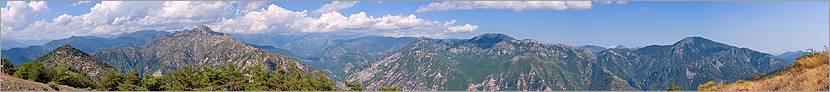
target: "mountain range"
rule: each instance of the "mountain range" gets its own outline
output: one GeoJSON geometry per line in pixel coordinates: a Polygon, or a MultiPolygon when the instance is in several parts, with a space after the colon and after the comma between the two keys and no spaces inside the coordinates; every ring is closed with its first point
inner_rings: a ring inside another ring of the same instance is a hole
{"type": "Polygon", "coordinates": [[[278,66],[286,68],[297,68],[309,72],[316,68],[324,69],[334,79],[363,83],[370,90],[386,87],[397,87],[409,90],[523,90],[535,91],[556,90],[662,90],[671,85],[678,85],[684,90],[694,90],[699,85],[708,81],[729,82],[767,74],[781,69],[792,63],[775,56],[710,40],[700,37],[688,37],[670,45],[653,45],[640,48],[605,48],[598,46],[573,46],[562,44],[549,44],[530,39],[517,39],[503,34],[487,33],[468,39],[439,39],[420,37],[399,37],[367,36],[352,34],[317,33],[301,34],[229,34],[216,32],[204,26],[171,32],[144,30],[109,38],[90,36],[78,36],[52,41],[44,45],[3,50],[3,57],[8,57],[15,65],[43,57],[55,57],[50,54],[63,49],[63,45],[72,45],[79,52],[93,53],[79,55],[123,71],[138,71],[142,74],[160,75],[177,68],[196,66],[216,66],[222,64],[232,64],[243,67],[261,66],[271,68],[278,66]]]}
{"type": "Polygon", "coordinates": [[[241,42],[232,38],[230,35],[213,31],[209,28],[205,26],[200,26],[193,29],[187,29],[182,31],[178,31],[162,36],[158,39],[149,41],[144,44],[138,44],[121,48],[108,49],[97,52],[93,54],[97,59],[122,70],[136,70],[143,74],[150,73],[154,75],[158,75],[180,68],[198,66],[218,66],[222,64],[231,64],[242,67],[251,67],[258,66],[265,67],[272,70],[278,66],[285,68],[294,68],[309,71],[313,69],[299,63],[294,59],[270,53],[241,42]]]}
{"type": "Polygon", "coordinates": [[[782,68],[789,64],[770,55],[747,49],[727,45],[699,37],[691,37],[685,38],[672,45],[656,45],[635,49],[622,49],[612,48],[595,54],[591,50],[559,44],[545,44],[532,40],[517,40],[502,34],[486,34],[470,39],[438,39],[420,38],[404,49],[350,75],[349,79],[366,82],[369,89],[391,85],[413,90],[571,90],[661,90],[671,84],[678,84],[685,90],[693,90],[699,84],[709,81],[730,81],[762,75],[782,68]]]}

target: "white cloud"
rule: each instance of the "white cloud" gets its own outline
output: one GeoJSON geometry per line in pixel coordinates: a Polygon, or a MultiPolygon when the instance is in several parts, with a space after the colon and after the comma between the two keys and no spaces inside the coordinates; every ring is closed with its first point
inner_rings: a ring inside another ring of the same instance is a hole
{"type": "MultiPolygon", "coordinates": [[[[14,37],[22,39],[56,39],[80,35],[108,35],[117,34],[145,29],[155,29],[166,30],[183,28],[218,21],[226,14],[230,13],[230,7],[232,2],[219,2],[215,1],[207,2],[171,1],[161,2],[163,1],[103,1],[90,8],[90,12],[82,15],[71,15],[65,14],[57,17],[51,20],[41,20],[30,23],[20,23],[23,24],[31,24],[22,29],[14,30],[7,33],[11,34],[15,34],[14,37]]],[[[4,20],[9,18],[3,15],[4,20]]]]}
{"type": "Polygon", "coordinates": [[[344,2],[338,1],[332,1],[331,3],[327,4],[326,4],[322,6],[314,12],[317,13],[326,13],[336,11],[338,11],[342,9],[345,9],[353,7],[357,2],[358,1],[342,1],[344,2]]]}
{"type": "Polygon", "coordinates": [[[83,4],[91,3],[93,1],[79,1],[77,2],[72,4],[69,6],[74,6],[72,7],[77,6],[83,4]]]}
{"type": "Polygon", "coordinates": [[[322,14],[318,17],[311,17],[307,11],[291,11],[275,5],[270,5],[266,10],[249,12],[234,19],[227,19],[209,26],[219,31],[231,33],[265,33],[274,32],[283,33],[306,32],[329,32],[342,31],[361,32],[380,35],[393,36],[419,36],[438,37],[443,36],[447,33],[471,32],[477,29],[477,26],[468,24],[461,26],[456,26],[454,21],[444,22],[426,20],[418,18],[414,15],[388,15],[380,17],[368,16],[364,11],[346,16],[338,12],[334,11],[322,14]]]}
{"type": "Polygon", "coordinates": [[[479,26],[474,25],[466,24],[462,26],[458,26],[450,27],[449,30],[451,32],[471,32],[479,28],[477,27],[479,26]]]}
{"type": "Polygon", "coordinates": [[[621,0],[607,0],[605,1],[594,1],[595,3],[606,4],[627,4],[627,1],[621,0]]]}
{"type": "Polygon", "coordinates": [[[24,1],[8,1],[6,7],[0,8],[0,13],[1,11],[0,17],[2,17],[2,20],[0,20],[0,23],[2,23],[3,30],[19,30],[24,28],[30,24],[34,21],[35,21],[35,16],[38,16],[43,13],[47,11],[48,11],[48,9],[46,5],[46,2],[42,1],[30,1],[32,2],[24,1]]]}
{"type": "Polygon", "coordinates": [[[71,15],[65,14],[49,20],[32,20],[31,16],[47,10],[44,2],[10,2],[8,6],[3,9],[3,34],[15,34],[3,37],[12,37],[16,39],[36,40],[65,38],[72,36],[95,35],[115,35],[127,32],[149,29],[169,31],[170,30],[178,30],[198,25],[207,25],[218,31],[229,33],[281,33],[304,32],[332,32],[341,31],[360,32],[371,34],[394,36],[422,36],[439,37],[448,33],[469,32],[476,30],[478,26],[467,24],[459,26],[453,21],[444,22],[421,19],[413,15],[388,15],[379,17],[369,16],[363,12],[345,15],[336,11],[353,6],[355,2],[336,2],[322,6],[319,11],[329,11],[318,15],[309,14],[308,10],[298,11],[292,11],[267,2],[251,2],[197,1],[102,1],[91,7],[89,13],[78,15],[71,15]]]}
{"type": "Polygon", "coordinates": [[[254,0],[252,1],[237,1],[237,5],[236,3],[237,7],[238,5],[235,15],[239,15],[244,14],[248,12],[258,10],[263,9],[267,6],[271,4],[273,2],[267,1],[262,1],[254,0]]]}
{"type": "Polygon", "coordinates": [[[532,10],[537,9],[560,10],[565,10],[572,9],[576,10],[583,9],[588,9],[592,7],[592,1],[445,1],[443,2],[437,2],[439,3],[434,2],[429,4],[425,6],[420,7],[415,11],[420,12],[445,11],[454,10],[461,10],[484,9],[510,9],[516,11],[532,10]]]}
{"type": "Polygon", "coordinates": [[[213,1],[203,2],[177,1],[167,1],[169,2],[164,2],[163,6],[160,10],[156,11],[138,21],[138,24],[142,26],[157,26],[172,25],[193,26],[216,21],[222,18],[226,14],[231,13],[231,6],[232,2],[213,1]]]}

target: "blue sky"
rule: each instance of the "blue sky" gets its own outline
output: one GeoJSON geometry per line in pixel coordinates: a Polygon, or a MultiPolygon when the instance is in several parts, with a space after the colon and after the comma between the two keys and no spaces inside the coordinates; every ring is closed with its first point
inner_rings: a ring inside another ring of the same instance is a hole
{"type": "MultiPolygon", "coordinates": [[[[433,33],[437,31],[420,32],[421,29],[398,31],[394,32],[418,31],[414,36],[440,36],[440,38],[469,38],[482,33],[503,33],[521,39],[534,39],[549,43],[560,43],[572,45],[583,45],[590,44],[602,46],[623,45],[630,47],[638,47],[648,45],[664,45],[671,44],[685,37],[694,36],[699,36],[732,45],[774,54],[782,53],[786,51],[798,50],[811,48],[822,49],[828,44],[828,24],[828,1],[801,1],[785,2],[781,1],[767,2],[639,2],[631,1],[623,3],[614,3],[606,4],[594,1],[587,9],[544,9],[546,8],[519,10],[490,8],[468,9],[453,9],[441,11],[415,12],[419,8],[435,2],[393,2],[361,1],[347,8],[336,10],[345,17],[362,12],[369,16],[373,16],[379,19],[383,16],[403,16],[414,15],[419,19],[435,22],[419,26],[430,26],[422,30],[450,30],[450,27],[461,27],[466,24],[476,26],[473,31],[455,32],[447,32],[437,35],[420,33],[433,33]],[[444,27],[443,24],[451,24],[444,27]],[[453,23],[444,23],[454,21],[453,23]]],[[[49,22],[64,14],[76,16],[80,16],[91,12],[91,7],[96,6],[97,2],[72,5],[78,1],[47,1],[48,11],[34,15],[33,21],[41,20],[49,22]]],[[[273,1],[269,3],[294,12],[306,10],[309,18],[317,18],[323,15],[310,13],[331,2],[295,2],[273,1]]],[[[360,27],[356,29],[377,30],[381,31],[368,31],[368,33],[381,35],[392,34],[396,36],[411,36],[407,34],[389,33],[386,28],[368,27],[360,27]]],[[[224,21],[215,19],[209,22],[180,23],[190,25],[203,24],[221,26],[217,21],[224,21]]],[[[96,31],[71,32],[71,35],[101,35],[96,31]]],[[[241,15],[230,14],[222,14],[222,18],[233,19],[241,15]]],[[[270,26],[265,30],[293,30],[270,26]]],[[[233,4],[232,10],[238,10],[240,4],[233,4]]],[[[140,26],[128,26],[143,29],[154,29],[140,26]]],[[[3,0],[0,4],[8,8],[7,2],[3,0]]],[[[312,31],[339,32],[341,31],[311,30],[312,31]]],[[[18,32],[22,34],[29,33],[38,34],[38,32],[18,32]]],[[[17,39],[25,39],[24,37],[14,38],[15,36],[3,35],[17,39]]],[[[266,5],[256,10],[269,9],[266,5]]],[[[295,29],[305,33],[310,30],[295,29]]],[[[60,39],[65,35],[53,35],[60,39]]],[[[339,30],[345,28],[339,27],[332,30],[339,30]]],[[[49,32],[60,34],[60,32],[49,32]]]]}

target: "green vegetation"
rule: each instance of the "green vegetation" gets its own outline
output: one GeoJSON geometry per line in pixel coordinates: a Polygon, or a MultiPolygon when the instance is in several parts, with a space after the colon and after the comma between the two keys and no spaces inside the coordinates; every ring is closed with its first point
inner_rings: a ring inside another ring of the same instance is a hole
{"type": "Polygon", "coordinates": [[[377,90],[382,91],[402,91],[402,89],[398,87],[381,87],[377,90]]]}
{"type": "Polygon", "coordinates": [[[111,69],[104,73],[104,74],[98,82],[99,86],[97,88],[98,90],[123,91],[142,91],[146,90],[146,88],[140,87],[139,84],[141,82],[139,76],[138,78],[138,73],[134,72],[124,73],[111,69]]]}
{"type": "MultiPolygon", "coordinates": [[[[162,91],[166,90],[189,91],[209,91],[214,90],[237,91],[328,91],[335,90],[333,82],[326,75],[315,76],[308,73],[304,73],[298,69],[268,71],[267,69],[260,67],[251,67],[243,68],[228,64],[224,64],[217,68],[211,67],[194,67],[182,68],[171,72],[163,76],[146,76],[143,78],[139,78],[137,73],[133,72],[125,73],[119,72],[112,70],[104,75],[99,83],[98,90],[117,91],[162,91]]],[[[276,68],[281,70],[281,67],[276,68]]]]}
{"type": "Polygon", "coordinates": [[[70,86],[80,88],[91,88],[95,87],[95,83],[89,78],[85,75],[68,71],[68,68],[62,66],[54,67],[45,67],[37,62],[28,62],[21,65],[16,72],[13,73],[13,76],[23,79],[32,80],[37,82],[46,83],[53,82],[58,84],[70,86]]]}
{"type": "Polygon", "coordinates": [[[347,87],[349,87],[351,91],[363,91],[363,87],[361,83],[357,82],[347,81],[345,83],[347,87]]]}
{"type": "Polygon", "coordinates": [[[667,91],[681,91],[680,87],[677,85],[673,83],[667,87],[666,90],[667,91]]]}
{"type": "Polygon", "coordinates": [[[3,57],[1,59],[0,57],[0,61],[2,61],[2,72],[6,74],[12,75],[14,73],[13,66],[7,58],[3,57]]]}
{"type": "Polygon", "coordinates": [[[16,71],[16,72],[13,73],[13,76],[23,79],[31,80],[44,83],[48,82],[49,81],[45,81],[45,78],[41,78],[39,77],[44,77],[46,76],[41,76],[44,70],[43,65],[42,65],[37,62],[27,62],[25,63],[20,65],[16,71]]]}
{"type": "MultiPolygon", "coordinates": [[[[93,81],[85,75],[68,71],[68,68],[59,66],[57,67],[46,67],[37,62],[28,62],[21,65],[13,75],[18,78],[30,80],[43,83],[53,83],[80,88],[93,88],[103,91],[163,91],[167,90],[186,91],[210,91],[214,90],[237,91],[329,91],[336,90],[333,81],[324,74],[316,75],[311,73],[307,73],[295,68],[284,70],[278,66],[275,71],[269,71],[262,67],[251,67],[243,68],[228,64],[224,64],[217,68],[211,67],[196,67],[182,68],[171,72],[162,76],[140,76],[136,71],[123,72],[112,69],[103,74],[97,82],[93,81]]],[[[318,70],[317,73],[323,73],[318,70]]]]}

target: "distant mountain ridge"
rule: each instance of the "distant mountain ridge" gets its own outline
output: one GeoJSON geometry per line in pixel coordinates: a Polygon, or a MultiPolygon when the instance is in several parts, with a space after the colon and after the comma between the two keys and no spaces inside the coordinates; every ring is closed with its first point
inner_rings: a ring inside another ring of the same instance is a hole
{"type": "Polygon", "coordinates": [[[333,78],[340,80],[344,79],[347,74],[350,70],[363,68],[366,65],[375,62],[409,44],[416,38],[410,37],[396,37],[374,36],[370,35],[366,36],[351,34],[337,34],[315,33],[310,33],[308,34],[235,34],[234,37],[245,43],[255,44],[259,46],[268,46],[286,50],[296,56],[302,59],[303,62],[312,66],[321,68],[330,73],[333,78]]]}
{"type": "Polygon", "coordinates": [[[502,34],[485,34],[471,39],[441,39],[419,38],[409,46],[368,67],[350,75],[349,79],[367,83],[368,89],[374,89],[385,86],[401,87],[407,90],[588,90],[588,84],[590,77],[593,56],[590,51],[559,44],[552,45],[540,43],[534,40],[517,40],[502,34]]]}
{"type": "Polygon", "coordinates": [[[800,50],[796,50],[798,51],[789,51],[776,56],[777,58],[787,61],[791,62],[795,62],[797,58],[801,56],[806,54],[807,52],[800,50]]]}
{"type": "Polygon", "coordinates": [[[94,59],[120,70],[135,70],[145,74],[163,74],[167,71],[183,67],[196,66],[214,66],[219,64],[230,63],[243,67],[260,66],[271,68],[278,66],[285,68],[298,68],[305,71],[310,71],[315,67],[326,70],[335,79],[363,82],[370,90],[382,87],[399,87],[409,90],[534,90],[538,91],[551,90],[662,90],[670,84],[677,84],[684,90],[694,90],[698,84],[709,81],[721,81],[725,82],[749,78],[779,70],[791,63],[774,56],[744,48],[735,47],[700,37],[686,37],[671,45],[653,45],[640,48],[609,48],[585,46],[577,47],[560,44],[549,44],[529,39],[517,39],[503,34],[489,33],[466,39],[436,39],[428,38],[368,36],[352,37],[356,35],[341,34],[270,35],[266,36],[232,35],[216,32],[205,26],[170,33],[158,31],[140,31],[126,34],[113,38],[104,38],[88,36],[76,37],[53,41],[46,45],[4,50],[3,55],[14,59],[28,61],[47,54],[51,49],[67,44],[78,47],[79,52],[91,52],[94,59]]]}
{"type": "Polygon", "coordinates": [[[8,57],[14,65],[18,65],[28,61],[33,60],[47,54],[52,50],[61,46],[66,45],[71,45],[76,48],[82,51],[90,53],[105,49],[122,47],[144,43],[146,43],[142,41],[146,41],[158,38],[163,35],[169,34],[168,32],[148,30],[144,30],[135,32],[123,34],[120,36],[113,38],[105,38],[93,36],[74,36],[64,39],[54,40],[40,46],[32,46],[21,48],[12,48],[7,50],[3,50],[2,53],[4,57],[8,57]]]}
{"type": "Polygon", "coordinates": [[[694,90],[698,84],[704,83],[708,81],[733,81],[739,79],[750,78],[755,76],[769,73],[782,68],[789,64],[771,55],[744,48],[739,48],[716,42],[700,37],[687,37],[671,45],[653,45],[634,50],[628,49],[610,49],[597,54],[600,65],[608,68],[616,73],[623,79],[629,80],[629,84],[633,85],[636,88],[646,90],[662,90],[669,84],[676,84],[685,90],[694,90]]]}
{"type": "Polygon", "coordinates": [[[182,31],[177,31],[154,40],[139,46],[132,46],[128,47],[104,50],[93,54],[96,58],[122,70],[136,70],[144,74],[154,74],[152,75],[162,74],[179,68],[197,66],[217,66],[223,64],[233,64],[242,67],[253,67],[258,66],[265,67],[269,69],[276,68],[276,66],[281,66],[284,68],[294,68],[310,72],[312,68],[306,66],[293,59],[269,53],[241,42],[226,34],[212,31],[211,29],[205,26],[200,26],[192,29],[186,29],[182,31]]]}
{"type": "Polygon", "coordinates": [[[584,46],[579,46],[579,48],[587,49],[591,50],[591,52],[595,53],[600,52],[607,49],[608,48],[600,47],[602,46],[590,45],[582,45],[584,46]]]}
{"type": "Polygon", "coordinates": [[[395,86],[410,90],[568,90],[662,90],[670,84],[678,84],[685,90],[694,90],[698,84],[708,81],[733,81],[737,79],[748,78],[768,73],[784,67],[787,63],[775,58],[771,55],[743,48],[735,47],[700,37],[687,37],[671,45],[654,45],[636,49],[627,49],[613,48],[595,53],[590,50],[558,44],[543,44],[533,40],[517,40],[502,34],[485,34],[469,39],[439,39],[419,38],[410,45],[387,57],[349,75],[347,79],[365,82],[370,89],[386,86],[395,86]]]}

